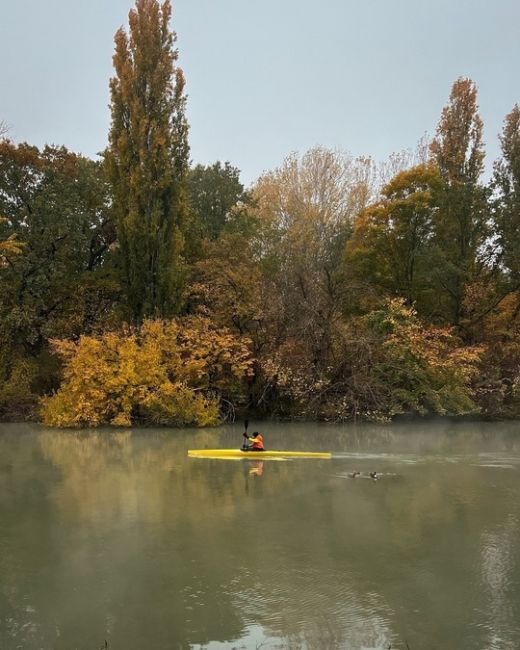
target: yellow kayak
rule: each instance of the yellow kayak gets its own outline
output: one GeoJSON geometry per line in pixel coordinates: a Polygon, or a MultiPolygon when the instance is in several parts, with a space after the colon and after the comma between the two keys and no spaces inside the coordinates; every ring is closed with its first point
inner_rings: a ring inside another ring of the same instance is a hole
{"type": "Polygon", "coordinates": [[[234,458],[246,458],[252,460],[259,460],[263,458],[291,458],[295,457],[300,458],[310,458],[331,459],[331,452],[289,451],[274,450],[256,451],[245,451],[238,449],[198,449],[193,450],[188,450],[188,456],[202,458],[206,457],[217,458],[221,457],[234,458]]]}

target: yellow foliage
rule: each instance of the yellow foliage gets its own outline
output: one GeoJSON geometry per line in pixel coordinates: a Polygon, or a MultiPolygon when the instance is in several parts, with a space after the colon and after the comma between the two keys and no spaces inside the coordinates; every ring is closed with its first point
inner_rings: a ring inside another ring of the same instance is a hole
{"type": "MultiPolygon", "coordinates": [[[[15,256],[21,254],[25,245],[25,243],[18,241],[16,234],[12,234],[5,240],[0,240],[0,266],[6,263],[10,256],[15,256]]],[[[0,223],[7,221],[5,218],[0,216],[0,223]]]]}
{"type": "Polygon", "coordinates": [[[205,318],[189,318],[181,320],[147,320],[139,329],[130,329],[121,333],[111,332],[98,336],[82,336],[78,342],[56,340],[52,342],[55,352],[65,361],[64,380],[58,392],[42,401],[42,417],[45,424],[60,427],[111,425],[128,426],[136,422],[154,423],[164,425],[186,425],[211,426],[219,421],[220,394],[233,395],[239,391],[242,380],[253,372],[248,339],[240,340],[224,329],[217,329],[205,318]]]}

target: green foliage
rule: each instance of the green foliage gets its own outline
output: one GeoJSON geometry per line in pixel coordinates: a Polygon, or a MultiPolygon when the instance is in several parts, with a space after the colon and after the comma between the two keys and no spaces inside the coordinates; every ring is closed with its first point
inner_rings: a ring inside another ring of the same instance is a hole
{"type": "Polygon", "coordinates": [[[0,363],[3,371],[4,377],[0,384],[0,419],[8,418],[13,420],[24,419],[28,413],[31,413],[36,405],[37,399],[33,385],[35,379],[38,373],[38,367],[36,361],[29,358],[21,358],[7,359],[4,350],[0,357],[0,363]]]}
{"type": "Polygon", "coordinates": [[[240,179],[240,171],[226,161],[223,166],[219,160],[211,166],[198,165],[191,169],[188,176],[188,189],[191,207],[195,216],[195,221],[201,232],[201,236],[213,240],[217,239],[230,219],[232,209],[237,203],[246,201],[247,197],[240,179]]]}
{"type": "Polygon", "coordinates": [[[263,362],[263,372],[277,394],[282,408],[293,415],[339,420],[358,418],[384,420],[403,413],[451,415],[459,415],[478,412],[472,382],[478,371],[478,364],[483,351],[480,347],[464,347],[451,330],[429,327],[420,322],[414,310],[406,305],[404,299],[394,299],[385,302],[380,308],[342,325],[335,333],[333,350],[327,367],[309,372],[308,355],[299,341],[286,342],[276,355],[263,362]]]}
{"type": "Polygon", "coordinates": [[[435,270],[433,274],[439,299],[437,319],[458,326],[464,318],[464,301],[465,287],[479,276],[483,270],[486,259],[482,254],[489,234],[489,213],[486,189],[479,183],[484,167],[484,153],[482,139],[483,126],[478,111],[476,85],[469,79],[460,78],[453,84],[449,104],[444,108],[437,130],[437,136],[431,146],[431,152],[438,166],[442,180],[439,196],[438,213],[434,221],[434,249],[433,262],[435,270]]]}
{"type": "Polygon", "coordinates": [[[420,165],[399,173],[383,188],[381,200],[361,213],[355,222],[353,235],[347,244],[345,264],[345,275],[356,280],[359,286],[373,285],[386,294],[405,297],[409,305],[414,304],[422,316],[433,310],[432,301],[432,240],[441,184],[440,174],[436,166],[430,163],[420,165]]]}
{"type": "MultiPolygon", "coordinates": [[[[8,231],[23,244],[23,254],[17,256],[15,262],[4,267],[0,276],[0,330],[16,347],[20,346],[27,350],[39,351],[49,336],[78,333],[88,328],[88,322],[102,318],[98,305],[92,304],[90,310],[79,300],[87,285],[92,286],[94,277],[107,258],[114,235],[108,205],[108,188],[99,165],[64,149],[47,147],[41,153],[37,148],[22,144],[18,146],[5,142],[0,144],[0,211],[7,223],[8,231]],[[82,311],[87,322],[79,322],[77,331],[64,329],[64,320],[82,311]]],[[[118,292],[116,286],[107,288],[112,299],[118,292]]]]}
{"type": "Polygon", "coordinates": [[[42,417],[46,424],[59,427],[96,426],[102,424],[126,426],[136,423],[209,426],[218,423],[221,398],[235,396],[240,392],[242,382],[251,372],[251,361],[247,340],[241,341],[225,330],[217,330],[206,319],[192,318],[181,321],[145,321],[140,328],[116,333],[111,332],[95,337],[82,336],[78,343],[71,341],[54,341],[55,350],[65,362],[64,380],[57,394],[43,400],[42,417]]]}
{"type": "Polygon", "coordinates": [[[110,83],[112,122],[109,137],[110,144],[105,156],[113,193],[113,202],[128,304],[134,320],[138,322],[148,316],[167,316],[178,312],[182,302],[184,229],[187,216],[186,177],[189,152],[187,137],[188,127],[185,116],[184,75],[176,65],[178,54],[174,46],[177,36],[168,28],[172,9],[168,0],[161,5],[157,0],[137,0],[136,7],[129,14],[129,36],[122,28],[116,33],[114,63],[116,75],[110,83]]]}
{"type": "Polygon", "coordinates": [[[424,326],[417,318],[416,312],[405,304],[401,298],[388,301],[383,308],[365,316],[366,325],[380,338],[380,354],[373,370],[383,385],[387,387],[389,404],[384,408],[390,415],[413,412],[420,414],[434,413],[442,415],[457,415],[475,413],[478,409],[473,399],[471,382],[478,372],[478,362],[483,351],[481,348],[464,346],[451,330],[424,326]]]}
{"type": "MultiPolygon", "coordinates": [[[[3,217],[2,230],[10,239],[23,245],[22,254],[9,255],[0,270],[0,381],[17,385],[18,368],[27,364],[32,368],[46,347],[48,338],[58,336],[75,336],[113,318],[115,304],[119,291],[117,279],[106,264],[114,237],[108,204],[108,188],[100,165],[69,152],[65,148],[45,147],[42,151],[25,144],[15,145],[5,140],[0,145],[0,213],[3,217]]],[[[38,378],[39,370],[30,385],[43,388],[49,383],[38,378]]],[[[25,381],[24,397],[17,400],[27,406],[26,392],[30,389],[25,381]]],[[[5,409],[20,411],[13,394],[13,409],[8,408],[4,398],[5,409]]]]}
{"type": "Polygon", "coordinates": [[[507,270],[507,279],[510,287],[516,291],[520,286],[520,106],[516,105],[506,118],[501,138],[503,156],[501,160],[496,163],[493,187],[497,193],[495,204],[495,235],[498,241],[501,262],[507,270]]]}

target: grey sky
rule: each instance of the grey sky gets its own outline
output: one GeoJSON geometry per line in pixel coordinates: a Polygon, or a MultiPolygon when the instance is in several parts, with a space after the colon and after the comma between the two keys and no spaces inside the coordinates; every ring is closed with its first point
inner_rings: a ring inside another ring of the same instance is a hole
{"type": "MultiPolygon", "coordinates": [[[[187,77],[191,153],[194,163],[228,160],[243,170],[244,181],[251,182],[264,170],[277,166],[286,154],[320,144],[382,159],[393,151],[412,147],[425,132],[433,133],[453,81],[459,76],[469,76],[477,83],[489,162],[499,154],[497,135],[504,117],[520,99],[520,2],[516,0],[210,0],[174,0],[173,28],[177,31],[181,65],[187,77]]],[[[11,125],[10,137],[39,145],[52,141],[92,157],[105,146],[109,124],[108,81],[112,73],[113,33],[126,19],[134,0],[0,0],[0,119],[11,125]]]]}

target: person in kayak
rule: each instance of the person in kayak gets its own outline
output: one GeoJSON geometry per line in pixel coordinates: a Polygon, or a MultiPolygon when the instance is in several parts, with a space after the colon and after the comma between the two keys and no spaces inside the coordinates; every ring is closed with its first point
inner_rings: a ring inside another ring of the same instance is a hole
{"type": "Polygon", "coordinates": [[[243,450],[246,451],[264,451],[263,440],[263,436],[258,432],[254,432],[250,438],[245,431],[243,435],[246,440],[244,441],[243,450]]]}

